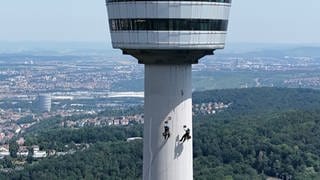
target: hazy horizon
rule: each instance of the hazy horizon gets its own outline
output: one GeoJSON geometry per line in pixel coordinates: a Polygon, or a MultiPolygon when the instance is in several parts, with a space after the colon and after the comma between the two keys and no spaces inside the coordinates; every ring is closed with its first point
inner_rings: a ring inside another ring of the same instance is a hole
{"type": "MultiPolygon", "coordinates": [[[[0,41],[0,53],[15,53],[50,52],[58,52],[60,51],[68,54],[68,52],[87,51],[87,50],[92,51],[111,52],[118,54],[122,54],[120,50],[112,48],[111,42],[104,42],[100,41],[92,42],[80,41],[76,42],[68,41],[63,42],[51,41],[0,41]]],[[[320,48],[320,43],[274,43],[268,43],[240,42],[232,43],[226,43],[225,49],[215,51],[215,55],[216,54],[241,53],[267,50],[289,50],[299,48],[320,48]]]]}
{"type": "MultiPolygon", "coordinates": [[[[0,21],[2,26],[0,32],[0,42],[7,42],[28,41],[71,42],[77,41],[86,42],[97,42],[110,43],[110,37],[107,26],[107,17],[105,4],[104,0],[95,1],[75,0],[64,1],[60,0],[52,1],[38,1],[34,0],[24,1],[13,0],[1,2],[0,21]]],[[[303,44],[320,44],[320,37],[318,33],[320,29],[317,7],[320,7],[320,1],[312,0],[308,1],[308,6],[301,6],[301,2],[296,2],[288,0],[278,1],[274,0],[262,1],[255,1],[244,0],[240,1],[233,1],[227,39],[227,43],[248,43],[303,44]]]]}

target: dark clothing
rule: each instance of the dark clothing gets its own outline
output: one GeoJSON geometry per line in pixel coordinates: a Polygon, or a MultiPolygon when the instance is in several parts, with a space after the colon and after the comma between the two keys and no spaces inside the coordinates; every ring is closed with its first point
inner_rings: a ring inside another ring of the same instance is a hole
{"type": "Polygon", "coordinates": [[[185,133],[180,140],[180,142],[185,142],[185,140],[187,140],[191,139],[190,133],[190,129],[188,127],[185,131],[185,133]]]}
{"type": "Polygon", "coordinates": [[[164,130],[163,135],[165,139],[168,139],[170,136],[169,127],[168,126],[164,126],[164,130]]]}

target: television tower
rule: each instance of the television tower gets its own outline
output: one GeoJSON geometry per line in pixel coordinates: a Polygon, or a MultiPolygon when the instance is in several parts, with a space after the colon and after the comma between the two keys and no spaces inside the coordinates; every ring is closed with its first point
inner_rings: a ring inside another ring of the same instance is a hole
{"type": "Polygon", "coordinates": [[[145,106],[143,149],[143,180],[193,180],[192,120],[192,85],[191,81],[192,73],[192,64],[197,64],[199,59],[207,55],[213,55],[214,50],[224,48],[228,22],[231,0],[110,0],[106,0],[112,43],[113,47],[122,50],[123,54],[131,55],[138,59],[138,63],[145,64],[145,106]],[[184,142],[182,136],[188,134],[184,142]],[[164,131],[167,126],[168,131],[164,131]],[[186,133],[188,128],[190,133],[186,133]]]}

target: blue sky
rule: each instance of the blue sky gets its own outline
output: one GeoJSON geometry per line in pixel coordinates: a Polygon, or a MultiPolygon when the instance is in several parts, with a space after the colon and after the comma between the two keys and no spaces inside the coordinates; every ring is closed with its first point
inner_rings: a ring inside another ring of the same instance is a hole
{"type": "MultiPolygon", "coordinates": [[[[0,41],[81,41],[110,41],[107,29],[106,9],[104,0],[23,0],[0,0],[0,41]]],[[[228,42],[271,43],[293,43],[297,44],[302,43],[320,43],[320,0],[314,0],[302,1],[300,0],[233,0],[230,24],[228,38],[228,42]]]]}

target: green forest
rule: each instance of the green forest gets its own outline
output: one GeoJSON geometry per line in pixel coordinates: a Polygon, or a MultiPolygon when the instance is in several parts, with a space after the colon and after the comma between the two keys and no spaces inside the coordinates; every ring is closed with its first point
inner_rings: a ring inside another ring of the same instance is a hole
{"type": "MultiPolygon", "coordinates": [[[[300,180],[311,179],[320,179],[320,91],[307,89],[263,88],[218,90],[199,92],[194,92],[193,103],[220,102],[232,103],[229,108],[215,115],[199,115],[194,118],[193,136],[194,148],[194,180],[210,180],[214,179],[239,180],[265,179],[269,176],[284,179],[300,180]]],[[[89,127],[78,129],[55,128],[51,129],[44,128],[26,135],[26,144],[39,144],[41,149],[45,150],[52,149],[64,149],[67,145],[71,146],[80,143],[90,144],[89,148],[70,154],[58,157],[54,156],[40,161],[36,161],[31,164],[26,164],[23,169],[0,173],[0,179],[108,179],[112,180],[135,179],[141,179],[142,171],[142,141],[126,142],[127,137],[142,136],[142,125],[132,125],[124,127],[89,127]]],[[[0,161],[1,166],[9,166],[12,158],[6,158],[0,161]]]]}

